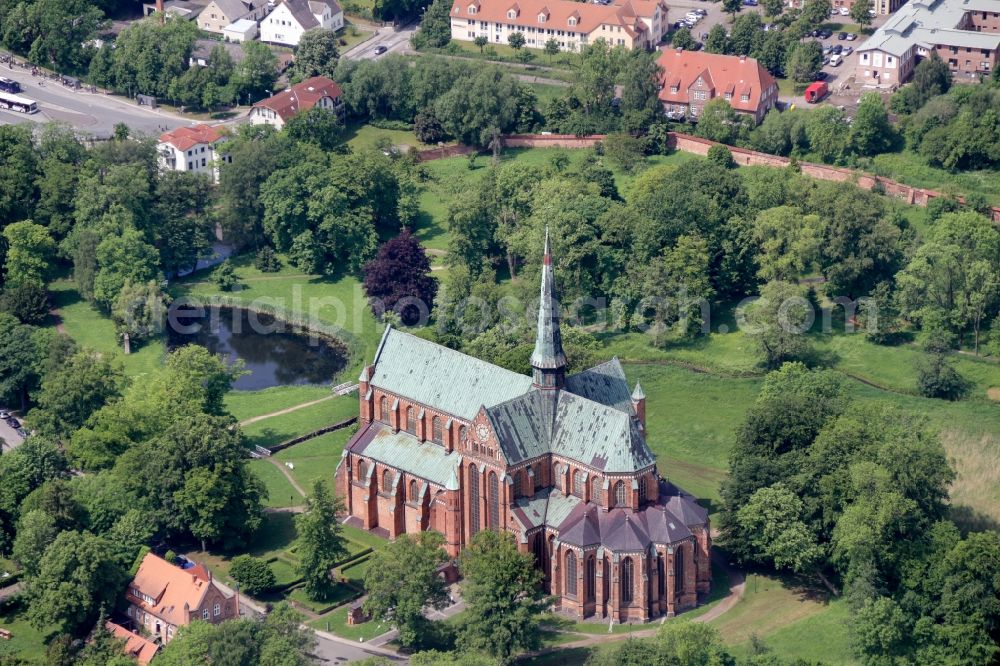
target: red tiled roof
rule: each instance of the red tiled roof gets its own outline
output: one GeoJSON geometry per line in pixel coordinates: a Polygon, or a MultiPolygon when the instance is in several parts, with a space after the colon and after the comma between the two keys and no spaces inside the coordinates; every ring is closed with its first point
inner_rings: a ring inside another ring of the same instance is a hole
{"type": "Polygon", "coordinates": [[[130,602],[157,617],[177,626],[187,625],[189,618],[189,613],[199,609],[208,590],[213,585],[209,571],[202,564],[189,569],[183,569],[170,563],[151,553],[145,556],[129,588],[127,595],[130,602]],[[150,603],[131,593],[133,588],[137,588],[141,594],[151,597],[154,601],[150,603]]]}
{"type": "Polygon", "coordinates": [[[271,97],[256,103],[253,107],[261,107],[269,109],[278,114],[283,120],[287,120],[302,111],[309,111],[322,97],[329,97],[336,100],[343,94],[339,85],[326,77],[316,76],[305,80],[271,97]]]}
{"type": "Polygon", "coordinates": [[[167,143],[182,151],[186,151],[193,146],[199,144],[211,144],[222,138],[222,134],[217,131],[214,127],[204,124],[200,124],[190,127],[183,127],[162,134],[159,139],[160,143],[167,143]]]}
{"type": "Polygon", "coordinates": [[[472,18],[477,21],[496,22],[521,26],[539,27],[588,34],[603,24],[621,26],[632,36],[647,30],[646,26],[637,18],[646,14],[651,19],[658,3],[649,1],[627,0],[620,6],[588,3],[571,0],[518,0],[514,3],[507,0],[454,0],[451,15],[455,17],[472,18]],[[477,8],[474,14],[468,14],[469,5],[477,8]],[[545,22],[538,21],[540,14],[545,16],[545,22]],[[575,19],[575,25],[569,25],[570,17],[575,19]],[[513,19],[508,14],[512,9],[515,13],[513,19]]]}
{"type": "Polygon", "coordinates": [[[124,652],[129,656],[133,658],[142,666],[147,666],[153,658],[158,650],[159,646],[140,635],[132,632],[125,628],[112,622],[108,621],[105,626],[116,638],[125,640],[124,652]]]}
{"type": "Polygon", "coordinates": [[[727,92],[731,93],[730,104],[734,109],[754,113],[760,104],[762,93],[777,84],[770,73],[753,58],[681,50],[668,48],[659,56],[658,63],[663,70],[664,85],[659,94],[660,101],[670,103],[689,104],[688,90],[701,77],[705,90],[714,93],[710,96],[724,97],[727,92]],[[742,101],[743,95],[748,95],[748,101],[742,101]]]}

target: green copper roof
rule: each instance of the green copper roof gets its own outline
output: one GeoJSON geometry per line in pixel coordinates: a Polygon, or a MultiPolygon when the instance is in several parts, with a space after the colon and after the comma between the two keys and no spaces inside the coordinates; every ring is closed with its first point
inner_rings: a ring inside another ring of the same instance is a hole
{"type": "Polygon", "coordinates": [[[404,431],[393,433],[390,428],[378,422],[373,422],[361,433],[356,437],[351,445],[351,451],[446,488],[453,482],[456,467],[461,463],[462,457],[456,452],[449,453],[442,446],[429,442],[422,443],[414,436],[404,431]]]}
{"type": "Polygon", "coordinates": [[[570,392],[618,410],[627,414],[633,413],[632,402],[626,377],[619,361],[616,357],[609,361],[566,378],[566,389],[570,392]]]}
{"type": "Polygon", "coordinates": [[[533,368],[551,369],[565,367],[567,363],[562,345],[559,321],[560,316],[552,268],[548,232],[546,228],[540,296],[535,347],[530,361],[533,368]]]}
{"type": "Polygon", "coordinates": [[[375,371],[370,384],[417,402],[469,420],[476,416],[481,406],[490,407],[525,393],[532,386],[532,379],[448,348],[395,329],[387,327],[375,359],[375,371]]]}

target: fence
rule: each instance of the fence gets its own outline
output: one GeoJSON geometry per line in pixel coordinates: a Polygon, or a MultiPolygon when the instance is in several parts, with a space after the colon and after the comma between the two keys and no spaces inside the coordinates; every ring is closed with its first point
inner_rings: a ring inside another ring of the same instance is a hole
{"type": "MultiPolygon", "coordinates": [[[[910,205],[926,206],[932,199],[946,195],[937,191],[906,185],[893,180],[864,172],[828,165],[805,162],[797,162],[802,173],[814,178],[832,181],[853,181],[860,187],[870,190],[879,187],[888,195],[901,199],[910,205]]],[[[508,135],[503,138],[504,147],[511,148],[588,148],[603,140],[605,135],[582,136],[553,134],[536,134],[532,135],[508,135]]],[[[736,163],[741,166],[767,166],[780,168],[790,166],[791,159],[733,146],[726,146],[732,154],[736,163]]],[[[703,138],[677,132],[669,132],[669,147],[675,150],[705,156],[712,145],[723,145],[703,138]]],[[[451,146],[419,152],[417,156],[419,161],[435,160],[471,152],[472,148],[465,146],[451,146]]],[[[996,223],[1000,223],[1000,207],[990,207],[989,217],[996,223]]],[[[964,204],[963,197],[957,197],[958,202],[964,204]]]]}

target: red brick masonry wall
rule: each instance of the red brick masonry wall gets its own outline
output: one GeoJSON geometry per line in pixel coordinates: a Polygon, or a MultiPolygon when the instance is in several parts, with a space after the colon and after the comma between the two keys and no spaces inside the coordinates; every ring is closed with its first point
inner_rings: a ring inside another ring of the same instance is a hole
{"type": "MultiPolygon", "coordinates": [[[[799,162],[802,173],[817,179],[837,181],[855,181],[861,188],[872,189],[878,184],[890,195],[915,205],[924,206],[932,199],[944,195],[940,192],[909,186],[886,178],[844,168],[806,162],[799,162]]],[[[604,135],[579,136],[571,135],[540,134],[536,135],[509,135],[504,137],[504,146],[511,148],[587,148],[604,139],[604,135]]],[[[790,159],[733,146],[727,146],[739,166],[761,166],[784,167],[790,164],[790,159]]],[[[716,143],[706,139],[676,132],[669,132],[672,149],[700,155],[707,155],[708,149],[716,143]]],[[[472,149],[465,146],[450,146],[423,151],[417,155],[420,162],[469,153],[472,149]]],[[[991,219],[1000,224],[1000,207],[991,207],[991,219]]]]}

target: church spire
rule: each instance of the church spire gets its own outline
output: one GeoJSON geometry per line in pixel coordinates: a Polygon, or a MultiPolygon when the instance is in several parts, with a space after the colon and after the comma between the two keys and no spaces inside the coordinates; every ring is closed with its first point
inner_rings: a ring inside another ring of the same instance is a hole
{"type": "Polygon", "coordinates": [[[552,268],[548,229],[546,228],[536,340],[531,362],[533,368],[534,383],[538,388],[555,389],[562,388],[564,383],[566,360],[562,345],[559,321],[560,315],[552,268]]]}

